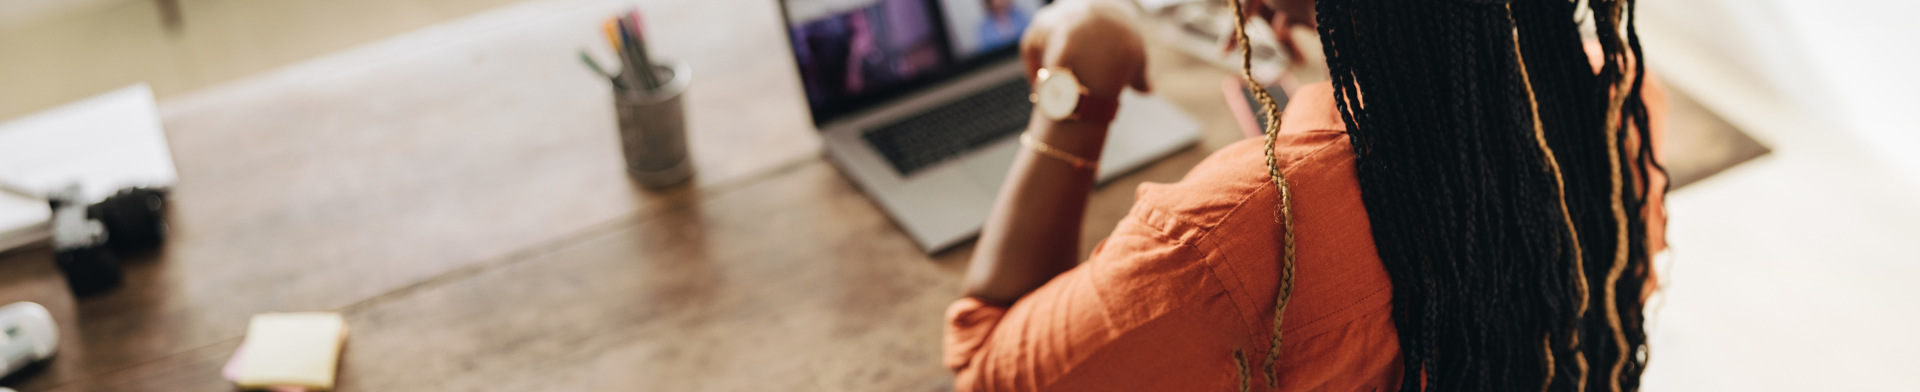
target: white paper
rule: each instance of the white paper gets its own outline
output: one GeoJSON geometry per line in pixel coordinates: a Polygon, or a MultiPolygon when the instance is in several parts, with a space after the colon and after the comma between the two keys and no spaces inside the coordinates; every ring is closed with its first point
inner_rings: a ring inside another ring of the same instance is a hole
{"type": "MultiPolygon", "coordinates": [[[[151,90],[146,84],[138,84],[0,124],[0,182],[39,194],[77,182],[87,202],[102,200],[121,188],[135,186],[170,186],[178,179],[151,90]]],[[[46,222],[51,212],[45,201],[0,192],[0,251],[46,239],[46,222]]]]}

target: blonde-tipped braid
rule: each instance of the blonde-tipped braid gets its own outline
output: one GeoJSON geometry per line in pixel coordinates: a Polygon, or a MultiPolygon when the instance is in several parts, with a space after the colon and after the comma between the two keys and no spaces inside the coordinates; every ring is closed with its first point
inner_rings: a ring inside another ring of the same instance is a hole
{"type": "Polygon", "coordinates": [[[1240,392],[1248,392],[1250,389],[1250,370],[1243,349],[1236,348],[1233,352],[1233,356],[1239,372],[1240,380],[1240,392]]]}
{"type": "MultiPolygon", "coordinates": [[[[1290,188],[1278,165],[1275,150],[1275,143],[1280,124],[1280,106],[1254,77],[1251,68],[1252,57],[1250,39],[1246,31],[1244,20],[1235,22],[1235,32],[1242,49],[1242,76],[1247,87],[1261,104],[1261,115],[1267,119],[1264,134],[1265,165],[1277,191],[1279,200],[1276,219],[1282,225],[1283,247],[1282,274],[1274,309],[1273,332],[1265,366],[1265,373],[1270,386],[1278,388],[1278,380],[1276,367],[1282,340],[1282,321],[1293,289],[1295,268],[1295,246],[1294,231],[1290,208],[1291,202],[1290,188]]],[[[1246,13],[1241,0],[1228,0],[1236,16],[1250,18],[1246,13]]]]}
{"type": "MultiPolygon", "coordinates": [[[[1606,133],[1608,160],[1610,171],[1610,204],[1615,222],[1616,238],[1613,261],[1604,282],[1604,302],[1607,321],[1619,353],[1612,365],[1609,380],[1610,391],[1620,392],[1620,375],[1627,359],[1632,355],[1619,315],[1615,289],[1626,266],[1629,253],[1628,220],[1623,202],[1623,180],[1618,135],[1621,130],[1621,111],[1628,94],[1628,81],[1625,69],[1624,54],[1620,54],[1622,70],[1614,75],[1611,90],[1612,94],[1606,114],[1606,133]]],[[[1609,12],[1613,25],[1600,27],[1619,31],[1624,2],[1617,1],[1612,3],[1609,12]]],[[[1615,48],[1625,48],[1626,44],[1618,34],[1612,34],[1615,48]]],[[[1616,61],[1610,55],[1607,61],[1616,61]]]]}
{"type": "Polygon", "coordinates": [[[1542,346],[1544,355],[1545,375],[1542,382],[1541,389],[1544,392],[1549,391],[1555,374],[1555,361],[1553,351],[1551,345],[1551,333],[1542,339],[1542,346]]]}
{"type": "MultiPolygon", "coordinates": [[[[1584,317],[1589,299],[1589,290],[1586,280],[1583,257],[1578,235],[1565,197],[1565,183],[1560,167],[1552,150],[1546,140],[1538,102],[1525,63],[1519,41],[1518,30],[1512,34],[1512,40],[1517,69],[1528,101],[1535,141],[1555,181],[1554,193],[1570,239],[1575,271],[1577,275],[1575,279],[1579,301],[1574,319],[1576,323],[1573,329],[1569,331],[1570,342],[1569,349],[1578,352],[1578,344],[1577,321],[1584,317]]],[[[1542,391],[1547,390],[1551,385],[1554,369],[1551,345],[1547,343],[1546,348],[1547,377],[1543,382],[1542,391]]],[[[1587,368],[1584,358],[1577,358],[1577,389],[1584,390],[1587,376],[1587,368]]],[[[1513,23],[1511,6],[1507,5],[1506,10],[1509,23],[1513,23]]]]}

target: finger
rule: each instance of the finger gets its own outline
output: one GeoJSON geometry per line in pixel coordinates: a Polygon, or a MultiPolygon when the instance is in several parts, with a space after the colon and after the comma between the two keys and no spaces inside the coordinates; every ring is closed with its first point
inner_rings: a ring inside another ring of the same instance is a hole
{"type": "MultiPolygon", "coordinates": [[[[1270,20],[1276,13],[1275,9],[1267,6],[1264,0],[1238,0],[1244,8],[1241,13],[1236,15],[1236,19],[1243,26],[1249,21],[1256,17],[1270,20]]],[[[1240,43],[1239,30],[1228,30],[1227,39],[1224,41],[1225,45],[1222,49],[1222,53],[1226,53],[1236,51],[1239,47],[1240,43]]]]}
{"type": "Polygon", "coordinates": [[[1275,14],[1271,20],[1271,24],[1276,42],[1288,58],[1290,65],[1305,64],[1304,52],[1293,38],[1293,25],[1290,21],[1290,16],[1286,14],[1275,14]]]}
{"type": "Polygon", "coordinates": [[[1144,48],[1144,44],[1140,37],[1136,36],[1132,38],[1136,43],[1131,46],[1137,57],[1139,66],[1135,72],[1130,84],[1134,89],[1144,93],[1151,92],[1151,87],[1147,72],[1148,66],[1148,56],[1144,48]]]}
{"type": "Polygon", "coordinates": [[[1222,40],[1223,44],[1220,49],[1221,53],[1229,53],[1234,52],[1237,48],[1239,39],[1237,33],[1230,33],[1226,40],[1222,40]]]}
{"type": "Polygon", "coordinates": [[[1025,66],[1024,76],[1028,79],[1029,84],[1036,83],[1037,73],[1044,65],[1044,58],[1048,33],[1036,27],[1040,27],[1036,23],[1034,27],[1025,32],[1020,44],[1020,56],[1025,66]]]}
{"type": "Polygon", "coordinates": [[[1044,66],[1045,54],[1050,39],[1052,21],[1058,12],[1052,4],[1038,11],[1030,21],[1028,27],[1023,33],[1019,46],[1022,60],[1025,66],[1025,75],[1030,85],[1036,81],[1037,73],[1044,66]]]}
{"type": "Polygon", "coordinates": [[[1269,18],[1273,14],[1274,10],[1266,5],[1264,0],[1239,0],[1245,8],[1244,12],[1238,16],[1241,22],[1247,21],[1254,17],[1269,18]]]}
{"type": "Polygon", "coordinates": [[[1135,75],[1131,85],[1134,89],[1144,93],[1151,93],[1151,87],[1148,79],[1147,66],[1144,61],[1135,75]]]}

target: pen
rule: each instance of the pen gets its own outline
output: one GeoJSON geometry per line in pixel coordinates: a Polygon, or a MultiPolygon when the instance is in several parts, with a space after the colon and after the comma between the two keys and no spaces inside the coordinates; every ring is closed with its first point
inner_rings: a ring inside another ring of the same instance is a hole
{"type": "MultiPolygon", "coordinates": [[[[622,37],[620,23],[616,18],[610,18],[603,23],[603,32],[622,66],[623,70],[631,70],[635,69],[629,60],[626,46],[622,37]]],[[[630,72],[616,72],[617,77],[624,82],[620,87],[627,88],[639,85],[638,75],[634,75],[630,72]]]]}
{"type": "Polygon", "coordinates": [[[612,85],[617,89],[623,90],[627,89],[626,83],[622,80],[620,74],[609,72],[593,59],[585,49],[579,50],[579,57],[583,63],[598,75],[608,78],[612,85]]]}
{"type": "Polygon", "coordinates": [[[616,30],[616,20],[610,19],[603,23],[603,32],[610,45],[615,51],[616,55],[623,55],[624,51],[620,40],[620,36],[616,30]]]}
{"type": "Polygon", "coordinates": [[[648,90],[652,90],[660,87],[660,82],[653,69],[652,63],[640,25],[640,12],[635,9],[630,11],[624,20],[629,42],[632,52],[629,57],[637,64],[634,70],[639,71],[642,86],[648,90]]]}

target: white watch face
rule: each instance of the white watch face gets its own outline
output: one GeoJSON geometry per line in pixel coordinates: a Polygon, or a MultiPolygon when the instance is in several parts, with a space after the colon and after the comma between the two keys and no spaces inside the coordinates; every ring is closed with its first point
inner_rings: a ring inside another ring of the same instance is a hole
{"type": "Polygon", "coordinates": [[[1080,97],[1080,85],[1077,80],[1072,74],[1063,72],[1054,72],[1044,79],[1037,88],[1037,100],[1036,104],[1043,114],[1050,119],[1057,120],[1065,119],[1074,113],[1080,97]]]}

